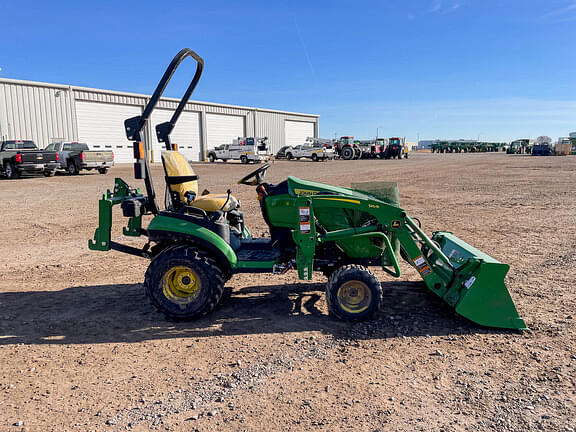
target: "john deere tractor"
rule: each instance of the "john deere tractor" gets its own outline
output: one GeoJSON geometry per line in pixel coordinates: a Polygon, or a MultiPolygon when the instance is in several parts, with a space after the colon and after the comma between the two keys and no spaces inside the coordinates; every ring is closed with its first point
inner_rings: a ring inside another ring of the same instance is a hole
{"type": "Polygon", "coordinates": [[[326,297],[330,314],[343,320],[363,320],[374,316],[383,304],[382,286],[370,268],[379,268],[392,277],[401,277],[399,260],[403,259],[413,267],[423,279],[426,286],[463,316],[481,325],[514,329],[525,329],[503,280],[509,268],[448,232],[436,232],[429,238],[423,231],[418,220],[410,217],[399,205],[396,184],[372,182],[354,184],[349,189],[291,177],[275,185],[264,181],[270,164],[265,164],[239,180],[239,184],[253,187],[270,234],[270,238],[252,238],[244,220],[239,201],[229,191],[219,194],[199,194],[198,177],[182,155],[170,142],[170,134],[200,78],[204,64],[202,58],[189,49],[182,49],[171,62],[142,114],[125,121],[126,135],[133,142],[135,178],[144,180],[145,194],[117,178],[113,191],[107,191],[99,202],[99,226],[89,244],[90,249],[104,251],[111,249],[149,259],[150,263],[144,278],[145,291],[154,305],[170,319],[185,320],[198,318],[212,311],[221,299],[225,282],[238,273],[285,273],[294,269],[300,279],[310,280],[314,272],[321,272],[328,277],[326,297]],[[166,192],[163,210],[157,201],[147,157],[148,145],[142,142],[141,132],[178,65],[189,56],[197,62],[196,74],[170,120],[156,126],[157,139],[167,148],[162,154],[166,192]],[[112,208],[118,204],[128,220],[123,235],[143,238],[147,240],[141,249],[112,241],[112,208]],[[143,217],[151,218],[144,228],[143,217]]]}

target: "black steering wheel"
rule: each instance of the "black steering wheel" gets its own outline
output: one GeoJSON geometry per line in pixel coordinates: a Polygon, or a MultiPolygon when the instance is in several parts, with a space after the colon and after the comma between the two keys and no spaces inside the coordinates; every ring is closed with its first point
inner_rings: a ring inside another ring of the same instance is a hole
{"type": "Polygon", "coordinates": [[[268,162],[261,167],[247,175],[238,181],[238,184],[243,184],[251,186],[255,186],[261,184],[265,178],[266,172],[270,165],[268,162]]]}

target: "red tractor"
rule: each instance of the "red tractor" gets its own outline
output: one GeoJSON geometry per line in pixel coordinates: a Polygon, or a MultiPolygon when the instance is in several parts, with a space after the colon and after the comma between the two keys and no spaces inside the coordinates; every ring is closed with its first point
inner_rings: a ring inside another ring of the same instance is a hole
{"type": "Polygon", "coordinates": [[[354,140],[354,136],[344,136],[334,141],[334,148],[336,152],[342,159],[347,160],[358,159],[362,156],[362,152],[358,145],[354,140]]]}

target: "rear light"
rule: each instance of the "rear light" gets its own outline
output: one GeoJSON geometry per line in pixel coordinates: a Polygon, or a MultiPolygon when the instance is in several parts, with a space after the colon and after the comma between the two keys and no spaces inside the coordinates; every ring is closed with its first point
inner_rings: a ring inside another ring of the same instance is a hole
{"type": "Polygon", "coordinates": [[[133,148],[134,158],[137,160],[141,160],[145,158],[144,143],[142,142],[138,142],[134,143],[133,148]]]}
{"type": "Polygon", "coordinates": [[[22,154],[19,153],[15,155],[15,162],[20,163],[22,163],[22,154]]]}
{"type": "Polygon", "coordinates": [[[59,161],[60,159],[59,153],[56,153],[56,161],[59,161]]]}
{"type": "Polygon", "coordinates": [[[85,156],[84,152],[81,152],[80,155],[80,159],[81,161],[85,161],[85,156]]]}
{"type": "Polygon", "coordinates": [[[114,160],[114,153],[112,150],[112,160],[114,160]]]}

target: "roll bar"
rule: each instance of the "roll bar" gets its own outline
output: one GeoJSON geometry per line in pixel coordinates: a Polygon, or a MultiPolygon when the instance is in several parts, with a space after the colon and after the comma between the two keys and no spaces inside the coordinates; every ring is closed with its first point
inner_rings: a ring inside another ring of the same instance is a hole
{"type": "Polygon", "coordinates": [[[148,209],[154,214],[158,214],[158,208],[154,188],[150,176],[150,169],[147,156],[148,154],[148,146],[146,141],[142,142],[141,132],[162,95],[177,68],[186,57],[192,57],[197,63],[195,74],[192,80],[169,121],[156,126],[156,134],[159,142],[164,142],[166,150],[173,150],[172,146],[170,142],[170,134],[179,118],[201,77],[204,65],[204,61],[199,55],[189,48],[184,48],[172,59],[145,108],[142,115],[127,119],[124,123],[126,135],[129,141],[133,141],[134,157],[136,161],[134,165],[135,179],[144,179],[148,197],[148,209]]]}
{"type": "Polygon", "coordinates": [[[191,57],[197,62],[197,66],[195,74],[172,117],[169,121],[156,126],[157,135],[159,142],[166,142],[166,150],[171,150],[169,143],[169,135],[174,127],[179,117],[200,79],[204,65],[204,61],[199,55],[189,48],[184,48],[175,56],[167,68],[143,112],[141,116],[130,118],[125,121],[126,135],[129,141],[142,141],[140,133],[157,104],[174,73],[182,61],[187,57],[191,57]]]}

